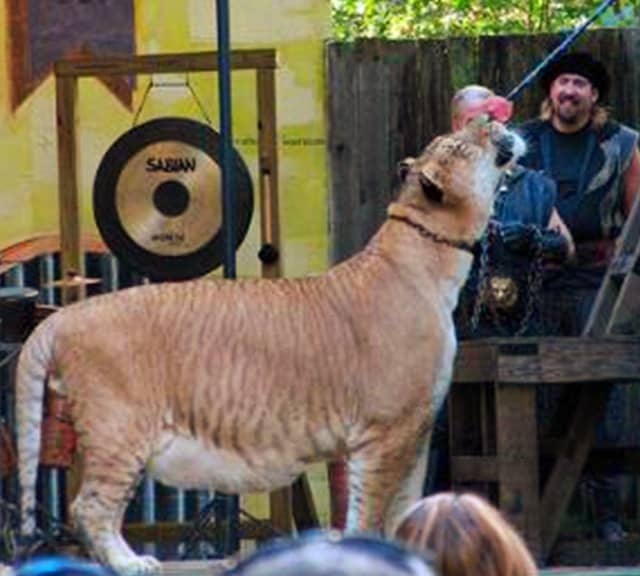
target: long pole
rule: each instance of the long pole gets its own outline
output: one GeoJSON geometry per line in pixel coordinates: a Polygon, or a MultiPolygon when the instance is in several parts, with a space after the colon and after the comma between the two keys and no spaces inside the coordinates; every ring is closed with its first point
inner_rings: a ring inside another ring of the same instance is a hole
{"type": "Polygon", "coordinates": [[[218,78],[220,113],[221,146],[220,155],[221,159],[223,200],[222,205],[224,249],[224,278],[236,278],[236,261],[235,254],[237,230],[236,217],[236,204],[232,166],[232,150],[231,77],[229,26],[229,13],[228,0],[217,0],[218,64],[219,71],[218,78]]]}
{"type": "Polygon", "coordinates": [[[510,91],[506,98],[512,101],[516,100],[520,95],[520,93],[534,81],[540,73],[546,67],[563,52],[612,4],[616,0],[604,0],[591,16],[576,28],[547,56],[531,71],[527,75],[517,86],[510,91]]]}
{"type": "MultiPolygon", "coordinates": [[[[216,0],[216,7],[218,46],[218,79],[221,146],[220,153],[222,172],[222,188],[223,192],[222,213],[223,217],[224,277],[230,279],[236,279],[236,244],[237,232],[236,203],[232,165],[232,147],[231,64],[229,22],[229,7],[228,0],[216,0]]],[[[239,503],[238,496],[215,493],[213,505],[217,524],[224,526],[223,534],[217,542],[217,551],[225,556],[235,553],[239,548],[239,533],[238,529],[239,503]]]]}

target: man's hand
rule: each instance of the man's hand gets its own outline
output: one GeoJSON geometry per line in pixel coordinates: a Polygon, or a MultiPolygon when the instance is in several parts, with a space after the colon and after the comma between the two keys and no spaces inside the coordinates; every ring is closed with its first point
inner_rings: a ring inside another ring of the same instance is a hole
{"type": "Polygon", "coordinates": [[[570,247],[566,237],[562,235],[559,231],[548,229],[542,232],[540,240],[541,244],[541,253],[544,260],[548,262],[552,262],[557,264],[561,264],[567,261],[570,255],[570,247]]]}
{"type": "Polygon", "coordinates": [[[500,233],[502,241],[505,247],[513,252],[524,253],[530,251],[537,233],[537,228],[533,225],[529,225],[516,221],[508,221],[500,224],[500,233]]]}

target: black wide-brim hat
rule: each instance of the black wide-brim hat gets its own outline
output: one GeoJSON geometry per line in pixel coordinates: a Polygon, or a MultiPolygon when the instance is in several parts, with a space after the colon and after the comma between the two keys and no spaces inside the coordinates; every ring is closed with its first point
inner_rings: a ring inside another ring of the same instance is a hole
{"type": "Polygon", "coordinates": [[[599,95],[598,100],[601,101],[605,99],[609,90],[610,80],[608,73],[604,66],[597,60],[592,57],[589,53],[583,52],[575,52],[562,55],[550,63],[543,72],[540,79],[540,86],[548,96],[551,85],[556,78],[562,74],[574,74],[579,75],[589,80],[592,85],[598,90],[599,95]]]}

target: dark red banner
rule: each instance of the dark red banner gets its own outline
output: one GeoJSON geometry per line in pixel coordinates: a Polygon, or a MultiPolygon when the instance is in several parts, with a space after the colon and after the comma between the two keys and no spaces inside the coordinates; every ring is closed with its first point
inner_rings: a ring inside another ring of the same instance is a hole
{"type": "MultiPolygon", "coordinates": [[[[52,70],[55,60],[93,56],[135,55],[134,0],[7,0],[11,60],[12,106],[14,110],[30,95],[52,70]]],[[[131,105],[133,79],[121,77],[106,77],[101,79],[117,97],[127,106],[131,105]]]]}

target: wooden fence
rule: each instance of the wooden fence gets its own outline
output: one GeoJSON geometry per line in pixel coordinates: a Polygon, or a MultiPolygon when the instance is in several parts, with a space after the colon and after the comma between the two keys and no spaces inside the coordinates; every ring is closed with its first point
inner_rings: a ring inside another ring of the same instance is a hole
{"type": "MultiPolygon", "coordinates": [[[[395,167],[399,160],[414,155],[436,135],[449,129],[449,100],[455,90],[467,84],[476,83],[488,86],[500,94],[506,94],[519,83],[532,68],[562,40],[558,35],[518,35],[419,41],[390,41],[368,40],[351,44],[333,43],[328,45],[328,87],[330,171],[332,180],[330,198],[330,226],[331,258],[333,262],[342,260],[361,248],[381,223],[396,184],[395,167]]],[[[616,119],[640,129],[640,29],[610,30],[591,30],[578,40],[572,49],[587,50],[604,63],[611,74],[612,87],[608,101],[616,119]]],[[[535,117],[542,97],[540,89],[535,84],[524,92],[516,104],[516,120],[535,117]]]]}

